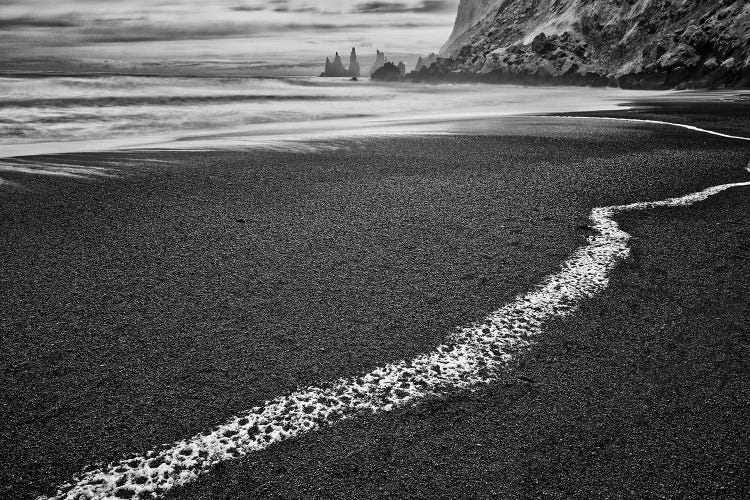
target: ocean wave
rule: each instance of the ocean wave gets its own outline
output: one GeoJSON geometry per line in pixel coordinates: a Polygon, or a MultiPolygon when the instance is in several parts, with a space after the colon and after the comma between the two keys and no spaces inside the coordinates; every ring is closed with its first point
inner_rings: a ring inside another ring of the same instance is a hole
{"type": "MultiPolygon", "coordinates": [[[[172,96],[94,97],[88,97],[25,99],[0,100],[0,109],[7,108],[58,108],[131,106],[209,104],[224,104],[240,102],[297,101],[331,101],[340,99],[333,96],[305,95],[212,95],[172,96]]],[[[363,97],[359,100],[368,100],[374,97],[363,97]]]]}
{"type": "Polygon", "coordinates": [[[218,137],[229,132],[238,137],[243,134],[267,135],[326,132],[335,127],[337,131],[359,129],[381,123],[387,126],[396,122],[507,115],[540,112],[580,110],[589,105],[599,110],[623,100],[614,96],[623,92],[611,89],[590,89],[582,101],[579,89],[468,85],[382,84],[366,80],[351,82],[346,79],[303,77],[284,77],[278,78],[206,77],[78,76],[35,78],[0,78],[0,156],[17,155],[21,144],[28,144],[28,152],[39,151],[34,145],[48,144],[45,150],[57,150],[50,143],[63,143],[67,152],[75,141],[86,151],[86,141],[101,144],[153,144],[168,136],[170,141],[185,137],[218,137]]]}

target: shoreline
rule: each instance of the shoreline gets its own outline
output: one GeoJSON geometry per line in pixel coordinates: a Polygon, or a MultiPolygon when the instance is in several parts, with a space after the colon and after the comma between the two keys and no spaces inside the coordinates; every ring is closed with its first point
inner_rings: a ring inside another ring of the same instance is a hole
{"type": "Polygon", "coordinates": [[[424,70],[420,72],[412,72],[406,75],[406,79],[411,82],[439,84],[452,83],[456,84],[469,83],[483,83],[495,85],[556,86],[568,86],[606,88],[617,88],[625,90],[664,91],[675,90],[679,91],[688,90],[706,91],[715,90],[724,90],[747,91],[750,87],[750,77],[748,73],[731,76],[726,72],[713,77],[705,76],[701,79],[685,80],[685,72],[675,71],[674,75],[667,71],[651,73],[647,72],[626,74],[619,77],[614,77],[594,72],[559,75],[515,72],[508,67],[484,73],[478,73],[463,71],[424,70]],[[729,80],[721,80],[729,76],[729,80]]]}
{"type": "MultiPolygon", "coordinates": [[[[0,158],[55,154],[142,149],[213,149],[252,146],[254,142],[274,142],[337,139],[348,136],[386,135],[400,132],[414,134],[445,123],[533,114],[560,112],[593,112],[601,110],[614,110],[635,97],[636,92],[614,91],[599,91],[588,96],[583,100],[575,95],[580,89],[560,87],[547,89],[546,93],[554,93],[556,100],[539,100],[537,92],[545,92],[544,88],[529,89],[517,86],[507,86],[509,96],[495,94],[480,106],[476,100],[476,88],[472,86],[460,87],[448,86],[438,87],[430,86],[427,90],[435,92],[435,99],[468,99],[471,105],[467,108],[423,109],[409,114],[399,113],[385,113],[379,110],[370,110],[371,114],[352,117],[334,117],[302,121],[255,123],[223,129],[177,130],[173,132],[73,141],[22,143],[0,145],[0,158]],[[456,97],[451,94],[455,91],[459,92],[456,97]]],[[[403,91],[417,91],[424,86],[386,85],[375,84],[386,96],[393,91],[397,96],[403,91]]],[[[643,94],[655,98],[654,92],[647,92],[643,94]]]]}
{"type": "MultiPolygon", "coordinates": [[[[232,149],[240,150],[316,142],[332,141],[370,136],[415,135],[437,133],[462,133],[462,125],[480,121],[552,116],[599,117],[640,119],[669,123],[670,118],[677,119],[680,124],[691,124],[707,130],[718,127],[720,131],[737,129],[750,136],[750,92],[732,89],[711,91],[642,91],[644,95],[614,96],[574,108],[566,105],[564,110],[558,109],[516,111],[451,113],[445,114],[435,113],[409,117],[374,116],[351,118],[334,118],[304,122],[288,122],[254,124],[243,127],[220,130],[187,130],[171,134],[158,134],[150,136],[50,142],[9,144],[0,146],[0,159],[26,158],[43,155],[100,152],[143,152],[163,150],[188,151],[232,149]],[[722,115],[722,120],[710,118],[722,115]]],[[[470,133],[481,133],[481,127],[470,128],[470,133]]]]}

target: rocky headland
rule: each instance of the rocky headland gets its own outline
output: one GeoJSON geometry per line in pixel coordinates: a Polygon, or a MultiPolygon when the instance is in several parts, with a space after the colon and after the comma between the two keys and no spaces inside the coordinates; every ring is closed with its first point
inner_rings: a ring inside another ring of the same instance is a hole
{"type": "Polygon", "coordinates": [[[453,32],[437,57],[433,54],[418,63],[408,79],[416,81],[482,81],[502,83],[590,85],[643,89],[743,87],[750,85],[750,1],[738,0],[461,0],[453,32]]]}

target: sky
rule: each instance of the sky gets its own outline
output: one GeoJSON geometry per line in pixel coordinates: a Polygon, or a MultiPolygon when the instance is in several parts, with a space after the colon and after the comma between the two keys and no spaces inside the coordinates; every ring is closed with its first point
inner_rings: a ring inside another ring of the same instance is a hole
{"type": "Polygon", "coordinates": [[[323,61],[337,51],[347,58],[352,46],[356,47],[364,68],[374,57],[376,49],[383,50],[390,59],[403,59],[413,65],[417,57],[437,50],[449,38],[459,0],[344,1],[337,0],[3,0],[0,4],[0,65],[13,70],[58,70],[108,67],[114,70],[146,70],[188,73],[206,71],[243,71],[255,74],[315,74],[321,70],[323,61]]]}

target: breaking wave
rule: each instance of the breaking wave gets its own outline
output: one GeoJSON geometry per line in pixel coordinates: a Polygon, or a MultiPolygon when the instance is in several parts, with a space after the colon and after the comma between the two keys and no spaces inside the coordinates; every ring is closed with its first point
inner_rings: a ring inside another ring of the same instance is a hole
{"type": "Polygon", "coordinates": [[[588,89],[585,100],[575,88],[531,88],[491,85],[381,84],[367,80],[352,82],[346,79],[298,77],[272,78],[248,78],[108,76],[51,76],[30,78],[0,78],[0,157],[71,151],[101,150],[103,144],[124,144],[135,147],[161,141],[200,135],[213,135],[233,130],[256,134],[268,133],[267,128],[256,126],[266,124],[288,132],[294,125],[309,131],[323,131],[337,120],[350,119],[344,129],[378,120],[392,121],[440,117],[447,119],[456,116],[499,116],[529,113],[578,111],[616,108],[630,94],[618,89],[588,89]],[[69,143],[65,148],[34,146],[53,143],[69,143]],[[79,147],[71,147],[73,142],[81,142],[79,147]]]}

